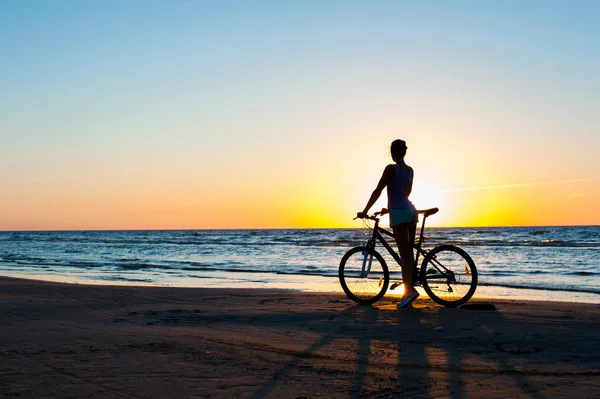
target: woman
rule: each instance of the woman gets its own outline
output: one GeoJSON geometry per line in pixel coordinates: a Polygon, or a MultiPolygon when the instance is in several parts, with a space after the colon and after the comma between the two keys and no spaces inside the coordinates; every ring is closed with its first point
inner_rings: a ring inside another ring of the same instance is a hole
{"type": "Polygon", "coordinates": [[[357,213],[357,217],[364,218],[370,209],[380,196],[384,187],[387,187],[389,218],[390,216],[390,226],[393,230],[401,259],[402,273],[404,288],[404,294],[397,308],[403,308],[409,306],[419,295],[413,284],[413,258],[412,245],[416,231],[417,215],[415,208],[408,198],[411,193],[414,173],[412,168],[405,163],[404,159],[407,148],[405,141],[397,139],[391,143],[391,155],[395,164],[391,164],[386,167],[380,180],[363,211],[357,213]]]}

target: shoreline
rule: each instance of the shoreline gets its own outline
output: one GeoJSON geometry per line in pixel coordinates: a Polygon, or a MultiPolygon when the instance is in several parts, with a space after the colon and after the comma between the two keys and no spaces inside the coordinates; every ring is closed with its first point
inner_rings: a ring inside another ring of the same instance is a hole
{"type": "Polygon", "coordinates": [[[269,289],[183,288],[68,284],[0,277],[0,343],[0,396],[41,397],[121,397],[174,398],[207,397],[281,398],[320,397],[336,398],[408,396],[430,398],[444,397],[479,398],[484,391],[489,398],[520,397],[600,397],[600,332],[597,328],[600,307],[590,304],[514,300],[508,299],[485,301],[474,299],[474,303],[492,303],[497,310],[446,309],[421,296],[412,309],[396,310],[394,298],[385,298],[373,306],[356,305],[342,294],[269,289]]]}
{"type": "MultiPolygon", "coordinates": [[[[87,277],[81,277],[60,275],[24,274],[2,274],[1,277],[71,284],[87,284],[97,286],[165,287],[180,288],[212,288],[235,289],[263,289],[290,290],[300,292],[343,293],[337,277],[329,277],[310,275],[259,273],[212,272],[186,279],[176,279],[172,280],[164,279],[159,282],[144,281],[91,279],[87,277]]],[[[497,285],[479,285],[473,299],[478,300],[498,300],[507,299],[537,301],[552,301],[570,303],[600,304],[600,293],[593,293],[581,291],[538,288],[528,288],[497,285]]],[[[386,297],[395,297],[393,291],[387,290],[386,297]]],[[[418,288],[422,295],[426,295],[422,289],[418,288]]]]}

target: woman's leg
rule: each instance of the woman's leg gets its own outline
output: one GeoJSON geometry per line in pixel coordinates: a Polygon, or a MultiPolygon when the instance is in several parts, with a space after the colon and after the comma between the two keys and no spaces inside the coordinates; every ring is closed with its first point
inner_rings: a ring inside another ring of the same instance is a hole
{"type": "Polygon", "coordinates": [[[415,240],[417,223],[418,221],[417,215],[416,212],[409,226],[410,239],[409,243],[410,241],[411,249],[414,244],[415,240]]]}
{"type": "Polygon", "coordinates": [[[404,296],[414,291],[413,278],[413,257],[412,244],[410,241],[411,236],[410,232],[409,223],[404,223],[393,227],[394,237],[397,244],[401,259],[402,273],[404,288],[404,296]]]}

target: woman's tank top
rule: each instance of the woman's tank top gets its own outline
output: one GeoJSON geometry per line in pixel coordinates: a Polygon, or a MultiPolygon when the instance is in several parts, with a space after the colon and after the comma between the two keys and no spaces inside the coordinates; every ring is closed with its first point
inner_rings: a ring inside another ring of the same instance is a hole
{"type": "Polygon", "coordinates": [[[396,175],[394,179],[387,185],[388,205],[388,209],[405,209],[414,207],[408,198],[408,190],[413,179],[414,171],[406,171],[398,165],[394,164],[396,175]]]}

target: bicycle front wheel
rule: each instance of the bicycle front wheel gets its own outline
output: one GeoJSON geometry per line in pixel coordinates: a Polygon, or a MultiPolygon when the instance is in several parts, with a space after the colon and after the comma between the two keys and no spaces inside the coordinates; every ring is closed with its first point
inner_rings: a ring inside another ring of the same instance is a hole
{"type": "Polygon", "coordinates": [[[338,271],[340,283],[347,296],[359,304],[373,304],[382,298],[387,290],[389,283],[389,272],[386,264],[382,256],[374,250],[368,251],[363,247],[355,247],[346,253],[342,259],[338,271]]]}
{"type": "Polygon", "coordinates": [[[462,249],[451,245],[442,245],[435,248],[428,253],[422,263],[420,280],[424,289],[431,299],[437,303],[449,307],[455,307],[465,303],[472,297],[477,287],[478,277],[477,271],[474,263],[470,256],[462,249]]]}

